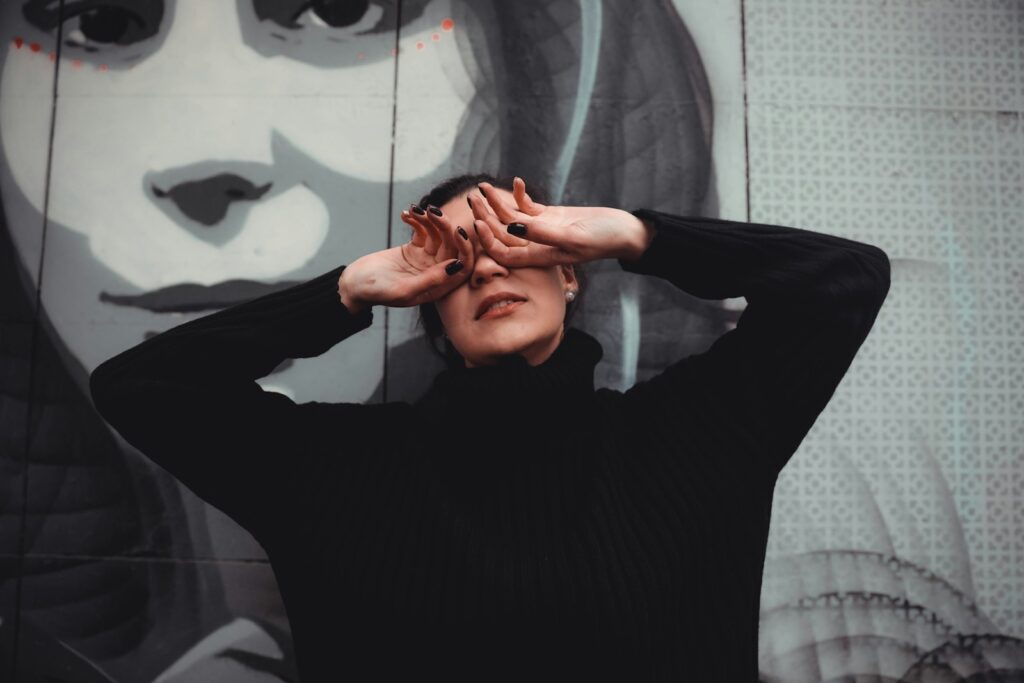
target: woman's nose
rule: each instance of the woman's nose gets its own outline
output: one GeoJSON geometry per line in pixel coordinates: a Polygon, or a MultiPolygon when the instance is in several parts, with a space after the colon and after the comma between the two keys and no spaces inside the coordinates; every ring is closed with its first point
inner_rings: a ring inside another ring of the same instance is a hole
{"type": "Polygon", "coordinates": [[[473,272],[470,279],[475,286],[486,282],[491,278],[495,276],[504,276],[508,274],[508,269],[495,260],[481,247],[477,247],[473,272]]]}

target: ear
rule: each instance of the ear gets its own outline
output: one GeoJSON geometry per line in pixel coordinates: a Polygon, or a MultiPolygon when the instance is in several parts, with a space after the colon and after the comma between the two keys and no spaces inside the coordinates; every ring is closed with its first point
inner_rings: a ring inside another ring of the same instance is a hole
{"type": "Polygon", "coordinates": [[[563,286],[572,285],[578,285],[574,269],[572,264],[563,264],[559,266],[563,282],[563,286]]]}

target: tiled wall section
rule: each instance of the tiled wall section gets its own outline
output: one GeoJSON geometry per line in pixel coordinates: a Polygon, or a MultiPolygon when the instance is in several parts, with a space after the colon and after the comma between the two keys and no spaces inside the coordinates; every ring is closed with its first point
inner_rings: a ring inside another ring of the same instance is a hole
{"type": "MultiPolygon", "coordinates": [[[[751,219],[826,230],[880,245],[893,259],[893,288],[849,378],[778,482],[769,555],[783,556],[826,549],[868,551],[897,556],[941,577],[979,607],[1002,633],[1024,634],[1024,248],[1024,10],[1017,0],[898,2],[882,0],[746,0],[745,13],[751,219]]],[[[773,603],[772,583],[766,579],[763,607],[773,603]]]]}

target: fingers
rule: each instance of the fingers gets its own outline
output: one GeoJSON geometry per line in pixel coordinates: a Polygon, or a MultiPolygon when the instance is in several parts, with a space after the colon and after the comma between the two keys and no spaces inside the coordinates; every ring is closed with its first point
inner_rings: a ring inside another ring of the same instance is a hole
{"type": "Polygon", "coordinates": [[[402,221],[409,225],[413,232],[411,239],[411,243],[415,246],[423,249],[431,238],[426,228],[422,226],[419,222],[412,217],[410,210],[403,210],[400,215],[402,221]]]}
{"type": "Polygon", "coordinates": [[[413,223],[424,231],[427,235],[425,244],[423,246],[424,251],[433,256],[437,254],[444,244],[444,239],[436,227],[427,217],[427,211],[414,204],[410,204],[410,211],[405,212],[405,217],[409,218],[413,223]]]}
{"type": "Polygon", "coordinates": [[[442,237],[445,245],[437,252],[437,258],[447,260],[456,257],[462,260],[466,267],[472,269],[474,254],[473,246],[470,242],[468,233],[463,229],[462,234],[458,231],[460,226],[455,226],[442,212],[438,207],[430,206],[427,211],[426,217],[442,237]]]}
{"type": "Polygon", "coordinates": [[[475,264],[475,251],[474,246],[470,239],[469,232],[465,230],[462,226],[454,226],[452,239],[458,246],[458,258],[465,264],[466,272],[471,272],[475,264]]]}
{"type": "Polygon", "coordinates": [[[516,215],[516,207],[511,207],[506,204],[504,200],[494,187],[494,186],[486,182],[481,182],[478,186],[481,192],[496,215],[498,220],[505,224],[515,222],[520,219],[516,215]]]}
{"type": "Polygon", "coordinates": [[[452,240],[452,229],[448,222],[444,219],[440,209],[430,204],[427,208],[425,216],[426,221],[439,236],[442,241],[442,245],[436,253],[436,257],[440,260],[447,260],[455,257],[458,253],[458,245],[452,240]]]}
{"type": "Polygon", "coordinates": [[[573,262],[569,254],[558,248],[541,244],[527,242],[527,246],[509,246],[496,237],[493,230],[483,221],[478,220],[473,223],[482,246],[491,258],[507,267],[548,266],[573,262]]]}
{"type": "Polygon", "coordinates": [[[517,176],[513,179],[513,195],[520,211],[532,215],[537,215],[541,213],[545,207],[533,201],[526,192],[526,184],[524,180],[517,176]]]}
{"type": "Polygon", "coordinates": [[[482,194],[469,193],[466,197],[474,217],[480,219],[491,217],[498,220],[491,207],[482,194]]]}
{"type": "MultiPolygon", "coordinates": [[[[486,222],[481,220],[474,220],[474,228],[484,251],[495,260],[507,267],[515,267],[517,258],[512,254],[513,247],[508,246],[502,241],[497,238],[492,230],[486,222]]],[[[524,247],[516,247],[515,248],[521,249],[524,247]]]]}
{"type": "Polygon", "coordinates": [[[457,271],[449,272],[453,261],[447,260],[437,263],[418,274],[410,277],[404,284],[407,293],[407,306],[413,306],[432,301],[442,297],[464,282],[469,269],[464,266],[457,271]]]}
{"type": "Polygon", "coordinates": [[[498,216],[494,213],[485,209],[487,202],[471,195],[470,202],[475,219],[474,224],[481,223],[480,232],[484,232],[485,228],[490,230],[493,236],[503,244],[510,247],[517,246],[526,246],[530,244],[529,240],[514,236],[507,232],[506,225],[500,221],[498,216]]]}
{"type": "MultiPolygon", "coordinates": [[[[484,249],[497,261],[507,267],[543,266],[572,262],[562,249],[547,245],[551,240],[550,231],[532,227],[528,227],[528,239],[515,236],[508,232],[507,225],[501,222],[498,215],[482,208],[488,203],[479,198],[471,195],[470,202],[475,218],[474,227],[484,249]],[[539,234],[529,235],[531,231],[539,234]]],[[[494,194],[493,186],[480,184],[494,194]]],[[[511,222],[523,222],[521,217],[511,222]]]]}

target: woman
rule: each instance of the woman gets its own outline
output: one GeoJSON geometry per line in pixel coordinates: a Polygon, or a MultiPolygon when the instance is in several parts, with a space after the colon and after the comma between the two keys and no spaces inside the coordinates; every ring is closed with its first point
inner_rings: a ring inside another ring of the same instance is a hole
{"type": "Polygon", "coordinates": [[[287,608],[302,681],[352,674],[355,680],[399,680],[399,676],[438,674],[450,680],[756,680],[759,592],[775,477],[823,409],[869,331],[889,288],[889,261],[877,246],[796,228],[677,216],[647,209],[545,205],[530,198],[522,179],[477,183],[469,176],[449,180],[401,216],[413,231],[407,244],[368,254],[304,283],[175,327],[100,364],[89,381],[99,411],[126,439],[252,532],[267,550],[287,608]],[[594,337],[564,325],[565,302],[577,295],[576,264],[612,258],[627,272],[655,275],[700,298],[746,297],[749,305],[737,325],[701,354],[688,356],[623,392],[594,388],[593,371],[603,351],[594,337]],[[406,307],[432,303],[463,363],[444,370],[417,402],[298,404],[255,383],[284,359],[315,356],[372,324],[372,306],[406,307]]]}

